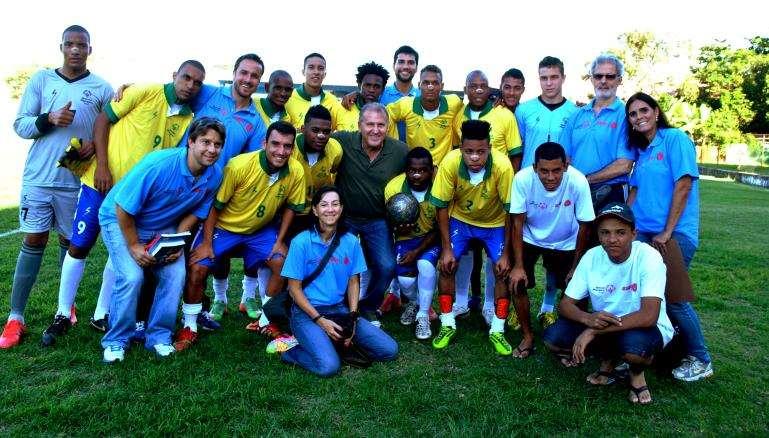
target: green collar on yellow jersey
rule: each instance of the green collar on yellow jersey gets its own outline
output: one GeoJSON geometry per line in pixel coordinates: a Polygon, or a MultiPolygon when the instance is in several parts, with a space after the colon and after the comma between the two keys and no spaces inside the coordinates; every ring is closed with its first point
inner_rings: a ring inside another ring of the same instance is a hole
{"type": "Polygon", "coordinates": [[[281,113],[284,111],[278,109],[274,107],[271,101],[267,98],[260,98],[260,102],[261,106],[268,118],[272,118],[276,113],[281,113]]]}
{"type": "MultiPolygon", "coordinates": [[[[269,170],[269,166],[266,157],[266,151],[263,150],[259,152],[259,164],[266,174],[270,174],[269,170]]],[[[278,170],[278,179],[282,179],[284,177],[289,174],[289,165],[288,160],[283,167],[278,170]]]]}
{"type": "MultiPolygon", "coordinates": [[[[491,101],[487,101],[485,105],[482,108],[479,115],[479,119],[489,113],[493,108],[491,101]]],[[[469,120],[471,118],[470,116],[470,112],[472,111],[469,104],[465,106],[464,113],[465,117],[469,120]]]]}
{"type": "MultiPolygon", "coordinates": [[[[407,177],[405,177],[401,188],[401,192],[407,194],[413,194],[413,192],[410,186],[409,186],[407,177]]],[[[426,193],[425,200],[429,199],[429,194],[430,196],[432,185],[432,181],[428,186],[426,193]]]]}
{"type": "MultiPolygon", "coordinates": [[[[300,87],[295,90],[298,94],[302,98],[307,101],[311,100],[313,96],[311,96],[305,92],[304,85],[303,83],[300,87]]],[[[325,99],[325,93],[321,88],[320,95],[321,102],[325,99]]]]}
{"type": "MultiPolygon", "coordinates": [[[[301,133],[296,135],[295,145],[301,153],[305,161],[309,164],[309,161],[305,150],[304,143],[304,135],[305,134],[301,133]]],[[[325,147],[323,150],[319,151],[319,155],[318,160],[322,159],[325,154],[325,147]]]]}
{"type": "MultiPolygon", "coordinates": [[[[463,159],[462,159],[460,154],[459,176],[464,179],[469,181],[470,179],[469,170],[463,159]]],[[[483,177],[484,181],[490,178],[492,169],[492,155],[490,149],[489,153],[488,158],[484,167],[485,169],[485,173],[483,177]]]]}
{"type": "MultiPolygon", "coordinates": [[[[173,83],[168,83],[164,85],[164,94],[167,101],[169,105],[177,104],[177,98],[175,90],[173,83]]],[[[178,115],[188,115],[192,113],[192,109],[185,103],[181,105],[182,107],[178,115]]]]}
{"type": "MultiPolygon", "coordinates": [[[[414,113],[419,114],[417,115],[424,116],[424,109],[422,105],[422,101],[421,97],[415,97],[413,101],[412,109],[414,113]]],[[[442,94],[439,98],[439,105],[438,109],[439,111],[439,115],[441,115],[448,111],[448,104],[447,99],[442,94]]]]}

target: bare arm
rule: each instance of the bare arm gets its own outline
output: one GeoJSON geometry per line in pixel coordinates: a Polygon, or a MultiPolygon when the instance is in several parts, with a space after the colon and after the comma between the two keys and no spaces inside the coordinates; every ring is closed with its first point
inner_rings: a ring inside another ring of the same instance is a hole
{"type": "Polygon", "coordinates": [[[579,222],[579,226],[574,255],[574,260],[570,271],[567,275],[566,282],[570,281],[579,262],[587,249],[589,241],[590,233],[592,222],[579,222]]]}
{"type": "Polygon", "coordinates": [[[512,228],[510,242],[510,246],[512,247],[514,262],[510,277],[510,286],[514,292],[518,284],[522,281],[525,288],[525,286],[528,282],[524,267],[523,258],[523,243],[522,232],[526,217],[526,213],[522,213],[512,215],[512,228]]]}
{"type": "Polygon", "coordinates": [[[509,157],[515,173],[519,172],[521,167],[522,159],[522,154],[517,154],[509,157]]]}
{"type": "Polygon", "coordinates": [[[204,259],[214,257],[214,253],[212,248],[212,244],[214,229],[220,212],[215,207],[211,207],[210,211],[203,225],[203,237],[201,242],[190,254],[189,264],[192,265],[204,259]]]}
{"type": "Polygon", "coordinates": [[[629,174],[632,169],[633,161],[625,158],[619,158],[597,172],[591,174],[586,176],[589,183],[594,184],[606,181],[619,176],[629,174]]]}
{"type": "Polygon", "coordinates": [[[108,162],[108,138],[111,125],[110,121],[106,113],[102,111],[97,117],[94,124],[93,137],[96,159],[96,166],[94,178],[94,184],[96,189],[104,194],[111,188],[113,183],[112,176],[109,169],[108,162]]]}

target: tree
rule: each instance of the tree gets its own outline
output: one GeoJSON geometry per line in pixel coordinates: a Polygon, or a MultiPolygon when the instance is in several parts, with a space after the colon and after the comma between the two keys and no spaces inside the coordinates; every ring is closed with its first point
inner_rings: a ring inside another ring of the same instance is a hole
{"type": "Polygon", "coordinates": [[[27,83],[34,73],[42,67],[38,66],[30,66],[18,70],[13,74],[5,78],[5,82],[9,89],[10,97],[13,99],[19,99],[23,93],[27,83]]]}

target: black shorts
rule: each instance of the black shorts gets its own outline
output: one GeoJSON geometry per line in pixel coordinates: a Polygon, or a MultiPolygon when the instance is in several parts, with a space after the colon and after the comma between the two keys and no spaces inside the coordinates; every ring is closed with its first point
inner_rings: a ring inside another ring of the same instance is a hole
{"type": "Polygon", "coordinates": [[[556,287],[562,290],[566,288],[566,277],[572,266],[574,260],[575,250],[568,251],[543,248],[523,241],[523,260],[524,268],[528,281],[526,285],[526,289],[534,288],[536,284],[534,268],[541,255],[543,261],[543,265],[547,271],[555,274],[556,278],[556,287]]]}

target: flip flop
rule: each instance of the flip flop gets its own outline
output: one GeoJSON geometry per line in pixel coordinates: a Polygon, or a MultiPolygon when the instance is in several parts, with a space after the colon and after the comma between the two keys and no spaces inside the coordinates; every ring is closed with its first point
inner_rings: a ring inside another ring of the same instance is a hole
{"type": "Polygon", "coordinates": [[[513,356],[519,359],[525,359],[529,357],[535,353],[537,349],[533,346],[521,349],[520,347],[516,347],[513,356]]]}
{"type": "Polygon", "coordinates": [[[586,377],[587,383],[594,386],[608,386],[614,384],[618,379],[614,372],[610,371],[598,370],[586,377]],[[591,379],[591,377],[594,381],[598,377],[606,377],[606,383],[594,383],[591,379]]]}
{"type": "Polygon", "coordinates": [[[561,354],[557,354],[558,359],[562,366],[566,368],[570,368],[578,366],[580,364],[575,363],[571,355],[561,354]]]}
{"type": "Polygon", "coordinates": [[[634,402],[629,396],[628,399],[632,404],[637,404],[646,405],[651,403],[652,401],[651,399],[647,402],[640,402],[640,394],[644,392],[649,392],[650,398],[651,394],[649,390],[648,386],[644,385],[640,387],[636,388],[631,385],[630,388],[631,393],[635,395],[636,399],[634,402]]]}

